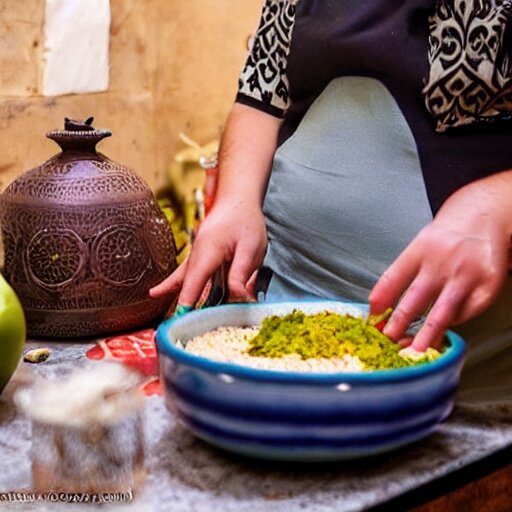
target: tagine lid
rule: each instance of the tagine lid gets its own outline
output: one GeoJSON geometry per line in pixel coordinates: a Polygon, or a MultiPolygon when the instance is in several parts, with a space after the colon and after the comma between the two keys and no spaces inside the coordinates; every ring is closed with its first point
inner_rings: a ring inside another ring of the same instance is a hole
{"type": "Polygon", "coordinates": [[[131,169],[110,159],[96,150],[96,145],[102,140],[112,135],[112,131],[92,127],[93,116],[82,122],[65,117],[63,130],[54,130],[47,133],[47,137],[56,142],[62,151],[40,165],[24,173],[7,187],[2,195],[4,201],[24,201],[28,199],[34,202],[59,202],[60,204],[109,203],[138,200],[152,197],[152,193],[147,184],[131,169]]]}

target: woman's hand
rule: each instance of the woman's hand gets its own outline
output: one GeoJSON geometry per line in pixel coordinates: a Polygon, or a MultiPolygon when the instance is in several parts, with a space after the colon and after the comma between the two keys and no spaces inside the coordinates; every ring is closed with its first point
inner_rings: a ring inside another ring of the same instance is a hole
{"type": "Polygon", "coordinates": [[[402,340],[410,324],[414,319],[428,311],[425,323],[412,342],[412,348],[423,351],[430,346],[439,346],[446,330],[452,326],[466,321],[480,314],[492,304],[504,284],[509,264],[512,217],[512,172],[508,171],[472,183],[455,192],[444,204],[432,222],[424,228],[380,278],[370,295],[371,312],[377,313],[396,305],[393,313],[384,329],[384,333],[395,340],[402,340]]]}
{"type": "Polygon", "coordinates": [[[177,270],[161,283],[150,290],[150,296],[158,297],[181,290],[177,303],[184,306],[194,306],[211,275],[226,262],[231,263],[227,279],[231,298],[238,300],[252,300],[252,294],[250,288],[252,275],[262,263],[267,243],[265,223],[261,205],[272,165],[281,120],[258,110],[241,104],[234,104],[228,118],[220,147],[219,162],[219,181],[214,205],[199,230],[190,255],[177,270]]]}
{"type": "Polygon", "coordinates": [[[192,306],[196,303],[208,280],[216,270],[226,262],[230,263],[227,281],[231,299],[248,301],[253,299],[251,290],[247,288],[251,277],[261,264],[265,253],[267,242],[265,223],[261,209],[257,207],[250,209],[247,204],[240,201],[234,204],[215,205],[201,226],[189,257],[166,280],[150,290],[150,296],[158,297],[181,290],[178,300],[179,305],[192,306]]]}

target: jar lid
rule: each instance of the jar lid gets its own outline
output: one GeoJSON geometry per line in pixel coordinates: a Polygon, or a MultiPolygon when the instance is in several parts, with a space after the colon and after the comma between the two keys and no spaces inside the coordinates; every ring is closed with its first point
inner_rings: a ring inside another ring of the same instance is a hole
{"type": "Polygon", "coordinates": [[[38,205],[52,208],[65,205],[117,204],[138,201],[151,201],[152,193],[148,186],[137,174],[127,167],[112,160],[96,151],[95,145],[104,138],[112,135],[111,131],[104,129],[97,129],[92,126],[93,116],[82,122],[66,117],[64,121],[64,129],[51,131],[46,135],[61,147],[62,151],[36,167],[24,173],[8,185],[1,197],[2,203],[26,203],[31,200],[31,206],[38,205]]]}
{"type": "Polygon", "coordinates": [[[89,150],[94,149],[95,145],[103,139],[112,135],[111,131],[104,129],[97,129],[92,126],[93,117],[89,117],[83,122],[74,120],[65,116],[64,123],[64,130],[54,130],[47,133],[46,136],[54,141],[60,146],[63,151],[68,150],[89,150]]]}

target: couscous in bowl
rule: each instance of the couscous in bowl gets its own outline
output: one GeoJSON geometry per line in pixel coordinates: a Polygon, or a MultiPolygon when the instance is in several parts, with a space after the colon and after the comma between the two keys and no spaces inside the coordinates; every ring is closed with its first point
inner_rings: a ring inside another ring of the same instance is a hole
{"type": "Polygon", "coordinates": [[[264,318],[273,315],[283,316],[295,310],[310,314],[326,311],[363,317],[367,315],[367,306],[333,301],[249,304],[233,304],[195,311],[166,321],[158,328],[157,337],[161,374],[167,404],[195,435],[217,446],[240,454],[269,459],[307,461],[343,460],[378,454],[416,441],[431,433],[451,412],[464,356],[464,341],[453,332],[447,333],[448,346],[437,360],[416,366],[385,370],[364,371],[354,368],[348,370],[304,371],[250,367],[242,361],[228,362],[192,353],[185,348],[188,341],[220,327],[244,327],[260,325],[264,318]]]}

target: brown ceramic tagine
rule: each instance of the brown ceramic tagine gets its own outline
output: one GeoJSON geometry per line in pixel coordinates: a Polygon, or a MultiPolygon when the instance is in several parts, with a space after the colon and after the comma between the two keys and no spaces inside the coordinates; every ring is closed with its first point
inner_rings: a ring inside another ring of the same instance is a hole
{"type": "Polygon", "coordinates": [[[18,295],[25,311],[29,336],[62,337],[87,336],[131,329],[145,324],[157,318],[167,310],[173,298],[149,299],[148,290],[171,273],[176,268],[176,249],[171,230],[148,185],[131,170],[96,152],[95,144],[112,134],[108,131],[92,128],[92,117],[82,123],[66,118],[64,130],[51,131],[46,135],[61,147],[62,151],[39,166],[25,173],[9,185],[1,197],[0,206],[4,253],[4,275],[18,295]]]}

